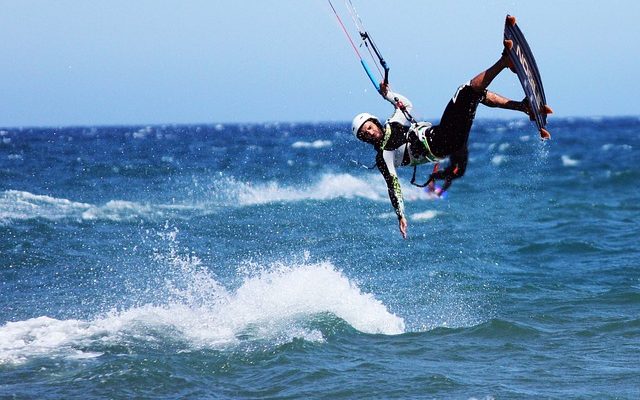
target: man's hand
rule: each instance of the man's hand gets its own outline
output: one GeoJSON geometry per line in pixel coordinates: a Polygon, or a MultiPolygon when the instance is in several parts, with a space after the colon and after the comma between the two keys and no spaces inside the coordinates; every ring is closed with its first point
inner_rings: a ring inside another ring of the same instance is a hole
{"type": "Polygon", "coordinates": [[[387,97],[386,96],[388,92],[388,84],[382,82],[379,84],[380,90],[379,88],[379,92],[383,97],[387,97]]]}
{"type": "Polygon", "coordinates": [[[401,217],[399,220],[399,229],[402,235],[403,239],[406,239],[407,237],[407,229],[408,225],[407,221],[405,217],[401,217]]]}

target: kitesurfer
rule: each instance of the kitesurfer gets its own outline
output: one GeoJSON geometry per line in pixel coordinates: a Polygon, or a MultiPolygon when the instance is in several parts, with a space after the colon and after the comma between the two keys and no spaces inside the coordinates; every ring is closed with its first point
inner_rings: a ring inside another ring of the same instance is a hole
{"type": "Polygon", "coordinates": [[[410,120],[412,104],[406,97],[391,91],[385,83],[380,84],[380,94],[395,106],[395,111],[384,125],[373,115],[366,113],[359,114],[353,119],[352,132],[356,138],[373,146],[376,151],[376,165],[386,182],[390,199],[399,221],[399,230],[406,239],[408,225],[404,208],[401,188],[395,168],[399,166],[414,165],[432,162],[438,162],[448,157],[450,162],[446,168],[434,171],[429,177],[427,185],[436,195],[440,195],[449,188],[453,180],[462,177],[466,169],[468,158],[468,138],[478,104],[530,113],[528,101],[514,101],[486,89],[500,72],[506,68],[514,70],[513,64],[505,50],[499,60],[489,68],[459,87],[445,108],[439,124],[434,126],[427,122],[416,122],[410,120]],[[438,190],[433,183],[437,180],[444,180],[442,188],[438,190]]]}

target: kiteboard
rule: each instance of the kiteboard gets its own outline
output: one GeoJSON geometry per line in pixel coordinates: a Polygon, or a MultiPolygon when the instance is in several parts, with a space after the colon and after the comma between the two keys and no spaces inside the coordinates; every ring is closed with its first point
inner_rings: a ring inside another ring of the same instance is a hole
{"type": "Polygon", "coordinates": [[[513,64],[514,70],[518,77],[529,103],[531,120],[535,122],[539,130],[540,135],[543,140],[549,139],[551,135],[546,129],[547,119],[547,115],[553,112],[547,104],[541,77],[536,62],[529,46],[522,32],[517,24],[515,16],[507,15],[505,23],[504,36],[504,46],[513,64]]]}

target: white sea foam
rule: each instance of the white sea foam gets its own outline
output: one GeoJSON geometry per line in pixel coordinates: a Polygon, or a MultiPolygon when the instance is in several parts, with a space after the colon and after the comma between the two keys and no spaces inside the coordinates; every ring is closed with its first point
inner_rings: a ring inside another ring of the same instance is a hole
{"type": "Polygon", "coordinates": [[[526,127],[528,124],[528,122],[520,119],[521,120],[517,120],[509,121],[507,125],[510,131],[511,130],[516,130],[520,128],[526,127]]]}
{"type": "MultiPolygon", "coordinates": [[[[440,197],[433,192],[429,191],[424,188],[416,187],[412,185],[407,184],[402,186],[403,197],[405,201],[421,201],[419,200],[438,201],[443,199],[440,197]]],[[[384,183],[381,183],[385,189],[384,183]]]]}
{"type": "Polygon", "coordinates": [[[316,140],[312,142],[298,141],[292,144],[291,148],[304,148],[317,149],[329,147],[332,145],[332,142],[328,140],[316,140]]]}
{"type": "Polygon", "coordinates": [[[234,315],[244,315],[245,324],[256,320],[271,321],[298,315],[308,315],[329,312],[344,320],[357,330],[367,333],[398,334],[404,332],[404,323],[402,319],[390,313],[384,305],[370,294],[364,293],[341,272],[328,262],[321,263],[284,266],[270,269],[252,278],[248,278],[232,297],[228,305],[234,315]]]}
{"type": "Polygon", "coordinates": [[[157,205],[117,200],[112,200],[102,205],[96,205],[80,202],[75,202],[68,199],[54,197],[46,195],[39,195],[24,191],[8,190],[0,194],[0,223],[5,223],[12,220],[24,220],[41,218],[49,220],[73,219],[80,220],[100,220],[119,221],[132,220],[138,218],[152,218],[174,216],[180,212],[201,210],[201,206],[169,205],[157,205]]]}
{"type": "Polygon", "coordinates": [[[566,155],[562,155],[561,158],[563,166],[568,167],[574,167],[578,165],[579,165],[579,160],[573,159],[570,156],[566,155]]]}
{"type": "Polygon", "coordinates": [[[428,210],[423,212],[417,213],[415,213],[411,215],[411,219],[417,221],[424,221],[433,219],[440,214],[440,213],[434,210],[428,210]]]}
{"type": "Polygon", "coordinates": [[[632,146],[627,144],[617,145],[616,145],[608,143],[601,146],[603,151],[618,150],[626,150],[624,151],[632,150],[632,146]]]}
{"type": "MultiPolygon", "coordinates": [[[[358,177],[348,174],[323,174],[318,181],[310,185],[302,186],[284,186],[275,181],[256,185],[236,182],[224,186],[233,188],[227,196],[232,198],[237,197],[237,202],[232,203],[244,206],[281,202],[294,202],[310,200],[330,200],[340,198],[363,198],[374,201],[389,201],[385,183],[380,174],[373,174],[363,177],[358,177]]],[[[427,200],[433,200],[439,198],[423,189],[406,184],[403,187],[403,196],[406,201],[427,200]]]]}
{"type": "Polygon", "coordinates": [[[531,136],[529,135],[523,135],[519,137],[519,140],[522,142],[527,142],[531,140],[531,136]]]}
{"type": "Polygon", "coordinates": [[[493,165],[498,166],[502,165],[503,164],[507,161],[507,157],[503,155],[496,155],[492,157],[491,162],[493,165]]]}
{"type": "Polygon", "coordinates": [[[141,128],[137,131],[131,134],[134,139],[146,139],[147,136],[151,133],[152,133],[153,129],[151,126],[147,126],[143,128],[141,128]]]}
{"type": "Polygon", "coordinates": [[[94,221],[98,220],[117,221],[128,221],[138,219],[154,219],[172,217],[179,217],[183,215],[208,213],[222,205],[233,206],[248,206],[278,202],[291,202],[309,200],[325,200],[343,197],[348,198],[362,197],[372,200],[385,200],[384,194],[380,187],[384,188],[384,184],[376,185],[347,174],[339,175],[324,175],[315,185],[304,187],[283,186],[276,182],[255,185],[235,181],[231,179],[224,179],[218,183],[212,203],[189,204],[158,204],[134,202],[121,200],[111,200],[101,205],[92,204],[23,191],[11,190],[0,193],[0,223],[16,220],[42,219],[53,220],[74,219],[80,221],[94,221]]]}
{"type": "MultiPolygon", "coordinates": [[[[285,186],[274,181],[256,185],[238,182],[223,185],[227,188],[227,197],[238,199],[231,203],[243,206],[248,206],[278,202],[294,202],[310,200],[330,200],[340,198],[362,198],[374,201],[388,201],[386,185],[381,175],[375,173],[362,177],[358,177],[348,174],[323,174],[318,181],[312,184],[303,186],[285,186]]],[[[429,200],[440,199],[421,188],[419,188],[406,184],[403,187],[403,196],[406,201],[429,200]]]]}
{"type": "Polygon", "coordinates": [[[397,217],[397,215],[393,212],[386,212],[388,213],[383,213],[378,215],[377,217],[380,219],[386,220],[391,219],[396,219],[397,217]]]}
{"type": "Polygon", "coordinates": [[[504,152],[511,146],[510,143],[503,143],[499,145],[498,149],[500,152],[504,152]]]}
{"type": "Polygon", "coordinates": [[[0,194],[0,221],[4,221],[14,219],[21,220],[35,218],[60,219],[76,217],[92,206],[86,203],[73,202],[67,199],[62,199],[44,195],[38,195],[23,191],[9,190],[0,194]]]}
{"type": "Polygon", "coordinates": [[[91,358],[102,355],[95,347],[135,340],[149,341],[166,340],[183,341],[193,348],[224,348],[253,340],[268,341],[278,344],[300,338],[310,341],[325,341],[322,332],[307,325],[314,316],[329,313],[342,319],[354,328],[364,333],[393,335],[403,333],[405,328],[403,319],[389,312],[385,306],[371,294],[363,292],[341,272],[328,262],[272,266],[248,275],[235,291],[227,290],[218,283],[207,269],[203,268],[197,258],[178,256],[173,252],[158,258],[158,262],[168,262],[176,275],[169,285],[173,295],[165,305],[148,305],[117,311],[89,320],[60,320],[44,316],[0,325],[0,364],[19,363],[39,357],[91,358]],[[162,332],[167,332],[167,337],[162,338],[162,332]]]}
{"type": "Polygon", "coordinates": [[[304,187],[293,187],[281,186],[278,182],[273,182],[257,185],[242,184],[236,186],[238,189],[237,195],[240,205],[250,205],[263,204],[275,202],[286,202],[310,200],[326,200],[338,198],[354,198],[359,197],[374,200],[381,200],[386,199],[381,191],[377,181],[372,183],[348,174],[327,174],[322,176],[318,182],[310,186],[304,187]]]}
{"type": "MultiPolygon", "coordinates": [[[[160,204],[112,199],[103,204],[92,204],[23,191],[9,190],[0,193],[0,225],[15,220],[41,219],[51,220],[74,219],[80,221],[132,221],[138,219],[188,218],[194,215],[204,215],[217,212],[222,207],[243,207],[274,203],[307,201],[312,200],[330,200],[340,198],[360,198],[384,202],[388,201],[386,186],[380,174],[371,174],[359,177],[348,174],[324,174],[315,182],[299,185],[284,185],[276,181],[254,184],[237,181],[232,178],[223,177],[216,180],[207,196],[206,201],[169,204],[160,204]]],[[[404,184],[403,191],[405,201],[433,200],[434,196],[419,188],[404,184]]]]}
{"type": "Polygon", "coordinates": [[[108,202],[103,206],[91,206],[81,213],[81,218],[84,220],[104,220],[117,221],[130,220],[141,217],[149,217],[155,214],[159,216],[162,216],[161,208],[146,204],[124,201],[113,200],[108,202]]]}
{"type": "Polygon", "coordinates": [[[0,327],[0,365],[10,363],[18,363],[23,362],[33,357],[63,355],[77,355],[79,351],[72,346],[72,342],[79,346],[82,342],[91,337],[101,330],[98,324],[92,324],[76,320],[58,320],[44,316],[23,321],[9,322],[0,327]]]}

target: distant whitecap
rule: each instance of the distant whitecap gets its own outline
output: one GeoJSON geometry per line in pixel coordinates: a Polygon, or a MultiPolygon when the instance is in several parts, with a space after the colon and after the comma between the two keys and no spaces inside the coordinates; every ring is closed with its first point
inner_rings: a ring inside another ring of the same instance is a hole
{"type": "Polygon", "coordinates": [[[625,144],[620,145],[616,145],[609,143],[602,145],[601,149],[604,151],[616,150],[618,149],[627,151],[632,149],[633,148],[631,145],[625,144]]]}
{"type": "Polygon", "coordinates": [[[106,204],[100,205],[78,202],[63,198],[59,198],[22,191],[8,190],[0,194],[0,225],[16,220],[44,219],[54,221],[68,219],[91,221],[101,220],[116,221],[128,221],[142,218],[147,219],[165,218],[169,216],[177,217],[202,212],[203,208],[197,205],[161,204],[154,204],[117,200],[110,200],[106,204]]]}
{"type": "Polygon", "coordinates": [[[434,219],[440,213],[434,210],[428,210],[423,212],[417,213],[411,215],[411,219],[417,221],[424,221],[434,219]]]}
{"type": "Polygon", "coordinates": [[[503,155],[496,155],[492,157],[491,162],[493,165],[498,166],[502,165],[503,164],[507,161],[507,157],[503,155]]]}
{"type": "Polygon", "coordinates": [[[573,167],[578,165],[579,163],[579,161],[575,159],[570,158],[568,155],[562,155],[562,158],[561,156],[563,166],[568,167],[573,167]]]}
{"type": "Polygon", "coordinates": [[[292,144],[291,148],[305,148],[318,149],[332,146],[332,142],[327,140],[316,140],[312,142],[298,141],[292,144]]]}

